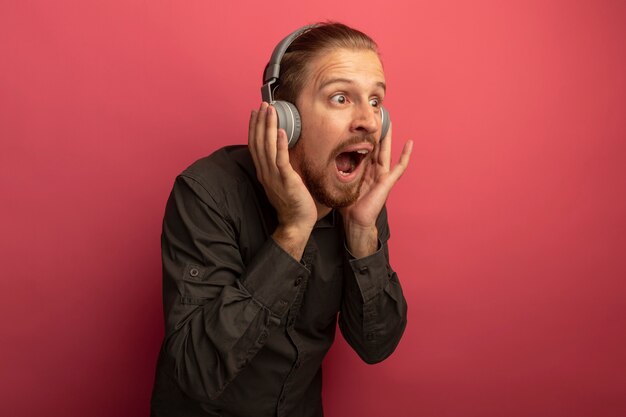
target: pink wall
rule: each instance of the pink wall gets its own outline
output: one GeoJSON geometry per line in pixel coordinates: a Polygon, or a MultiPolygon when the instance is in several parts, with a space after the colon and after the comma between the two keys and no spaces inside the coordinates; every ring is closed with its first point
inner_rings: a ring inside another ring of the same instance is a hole
{"type": "Polygon", "coordinates": [[[4,416],[146,416],[156,357],[162,335],[159,242],[161,216],[174,176],[191,162],[225,144],[245,142],[248,111],[258,105],[261,71],[273,46],[285,34],[303,24],[325,19],[340,20],[369,32],[381,45],[390,90],[386,104],[393,116],[396,156],[406,138],[416,140],[412,165],[390,198],[392,259],[410,304],[409,328],[395,355],[381,365],[367,366],[339,338],[325,365],[325,400],[328,417],[433,416],[625,416],[626,407],[626,6],[620,1],[494,1],[388,2],[345,0],[251,2],[237,7],[226,1],[161,1],[113,0],[106,2],[21,0],[0,3],[0,155],[2,276],[0,282],[0,414],[4,416]]]}

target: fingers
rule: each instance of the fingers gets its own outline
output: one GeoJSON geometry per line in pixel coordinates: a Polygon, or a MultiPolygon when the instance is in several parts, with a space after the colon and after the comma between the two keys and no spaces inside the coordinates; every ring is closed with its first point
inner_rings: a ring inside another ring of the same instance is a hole
{"type": "Polygon", "coordinates": [[[268,164],[269,169],[271,174],[274,174],[276,170],[277,139],[277,120],[275,108],[272,106],[268,106],[266,111],[267,113],[267,117],[265,125],[265,138],[264,143],[265,154],[268,164]]]}
{"type": "Polygon", "coordinates": [[[389,173],[386,177],[394,183],[400,178],[408,166],[413,146],[413,141],[410,140],[405,143],[401,155],[397,164],[391,170],[392,129],[393,125],[390,125],[389,129],[386,135],[380,143],[380,149],[377,158],[378,164],[382,166],[383,168],[382,172],[389,173]]]}
{"type": "Polygon", "coordinates": [[[287,171],[291,169],[291,166],[289,161],[288,142],[286,133],[284,129],[279,129],[278,131],[276,151],[276,165],[282,177],[284,177],[287,171]]]}
{"type": "Polygon", "coordinates": [[[252,111],[249,123],[248,141],[248,145],[255,165],[257,176],[262,183],[270,182],[274,179],[288,177],[293,170],[289,161],[289,156],[287,135],[283,129],[277,130],[278,120],[275,108],[264,102],[258,111],[252,111]]]}
{"type": "Polygon", "coordinates": [[[266,152],[265,142],[269,139],[265,136],[266,132],[267,113],[268,103],[263,102],[259,110],[255,130],[254,151],[256,152],[261,174],[260,179],[266,178],[269,173],[269,163],[266,152]]]}
{"type": "Polygon", "coordinates": [[[248,139],[248,147],[252,157],[256,171],[257,177],[260,177],[261,174],[257,155],[256,148],[256,142],[257,138],[255,133],[258,116],[258,112],[253,110],[251,114],[249,122],[248,139]]]}
{"type": "Polygon", "coordinates": [[[394,183],[400,178],[408,166],[410,160],[410,156],[412,152],[413,145],[413,141],[409,139],[404,146],[398,162],[391,171],[389,176],[394,183]]]}
{"type": "Polygon", "coordinates": [[[257,176],[263,183],[263,179],[276,174],[277,169],[276,165],[277,145],[277,116],[274,108],[264,101],[257,112],[253,110],[249,123],[248,144],[257,172],[257,176]]]}

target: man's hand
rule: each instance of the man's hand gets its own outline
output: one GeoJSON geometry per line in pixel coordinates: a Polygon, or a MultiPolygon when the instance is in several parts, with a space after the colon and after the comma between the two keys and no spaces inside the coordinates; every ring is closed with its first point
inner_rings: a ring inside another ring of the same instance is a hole
{"type": "Polygon", "coordinates": [[[391,169],[391,145],[392,131],[391,126],[385,138],[377,146],[364,174],[364,179],[359,198],[355,203],[340,210],[343,216],[346,235],[347,246],[354,257],[361,258],[372,254],[377,250],[378,242],[378,232],[376,226],[376,220],[392,188],[407,168],[412,150],[413,142],[409,141],[405,143],[398,163],[391,169]]]}
{"type": "Polygon", "coordinates": [[[277,128],[277,118],[275,109],[264,102],[258,111],[252,111],[249,125],[248,144],[254,163],[258,180],[262,184],[270,202],[277,211],[278,226],[272,237],[280,246],[297,260],[301,259],[305,247],[317,218],[317,210],[314,200],[299,175],[292,167],[289,161],[288,142],[285,131],[277,128]]]}

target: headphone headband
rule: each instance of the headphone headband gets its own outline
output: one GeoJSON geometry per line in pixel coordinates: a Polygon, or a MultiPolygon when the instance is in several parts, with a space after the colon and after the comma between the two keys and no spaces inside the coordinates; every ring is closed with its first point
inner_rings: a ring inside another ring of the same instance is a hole
{"type": "Polygon", "coordinates": [[[293,32],[283,39],[275,48],[272,54],[269,62],[265,70],[263,79],[264,85],[261,87],[262,99],[269,103],[273,102],[273,94],[271,86],[278,80],[280,72],[280,63],[286,51],[296,38],[318,25],[316,24],[304,26],[293,32]]]}

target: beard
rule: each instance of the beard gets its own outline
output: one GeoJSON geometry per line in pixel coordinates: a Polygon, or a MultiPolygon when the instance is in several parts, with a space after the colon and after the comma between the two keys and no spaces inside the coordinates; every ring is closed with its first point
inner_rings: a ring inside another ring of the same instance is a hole
{"type": "MultiPolygon", "coordinates": [[[[297,143],[293,150],[293,156],[294,160],[298,161],[299,169],[299,173],[305,185],[315,200],[319,203],[330,208],[341,208],[349,206],[358,200],[363,183],[365,179],[365,172],[361,174],[361,178],[357,181],[352,183],[340,183],[331,179],[329,173],[332,169],[336,169],[335,163],[335,159],[346,146],[362,142],[368,142],[375,145],[376,141],[372,135],[368,135],[364,137],[360,136],[352,137],[337,145],[331,152],[325,164],[321,166],[316,166],[313,161],[307,159],[304,155],[305,151],[302,147],[302,142],[297,143]]],[[[370,157],[365,157],[360,164],[366,164],[370,163],[370,157]]],[[[365,166],[363,166],[364,171],[366,171],[365,166]]]]}
{"type": "Polygon", "coordinates": [[[339,184],[334,186],[334,190],[325,174],[324,169],[314,169],[309,163],[303,163],[300,167],[300,173],[302,180],[314,199],[319,203],[327,207],[334,208],[341,208],[346,207],[356,202],[359,197],[361,188],[365,177],[363,174],[359,181],[351,184],[339,184]]]}

